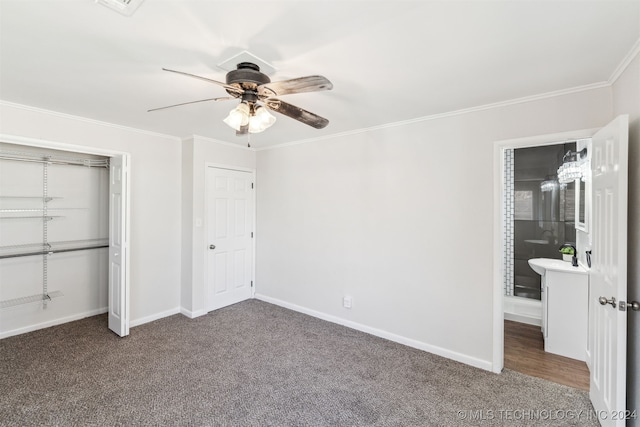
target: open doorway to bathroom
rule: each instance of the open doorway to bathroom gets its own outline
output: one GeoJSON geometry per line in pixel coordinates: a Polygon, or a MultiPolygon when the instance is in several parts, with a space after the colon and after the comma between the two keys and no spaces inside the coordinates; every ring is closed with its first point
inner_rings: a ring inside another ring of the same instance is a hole
{"type": "Polygon", "coordinates": [[[563,185],[558,182],[557,171],[562,164],[565,153],[576,150],[575,140],[551,145],[510,148],[504,150],[504,261],[505,265],[504,284],[504,363],[506,368],[585,390],[589,389],[589,372],[584,362],[545,352],[541,329],[543,312],[541,286],[541,276],[531,269],[527,260],[534,258],[563,258],[558,248],[565,243],[576,244],[575,213],[575,189],[573,184],[563,185]]]}

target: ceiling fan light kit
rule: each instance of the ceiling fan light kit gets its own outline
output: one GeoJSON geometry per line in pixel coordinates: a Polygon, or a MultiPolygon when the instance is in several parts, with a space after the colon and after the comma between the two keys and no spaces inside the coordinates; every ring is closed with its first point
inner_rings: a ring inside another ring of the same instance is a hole
{"type": "Polygon", "coordinates": [[[223,121],[225,123],[229,126],[237,131],[239,131],[243,126],[247,126],[249,123],[249,119],[250,109],[249,105],[243,102],[233,109],[229,114],[223,121]]]}
{"type": "Polygon", "coordinates": [[[260,66],[250,62],[242,62],[237,64],[237,69],[227,72],[225,83],[184,72],[162,68],[163,70],[210,82],[223,87],[230,96],[226,97],[212,98],[182,103],[148,110],[149,112],[184,105],[208,101],[222,101],[232,99],[241,99],[240,104],[231,110],[223,122],[235,130],[237,135],[244,135],[248,133],[259,133],[273,125],[277,119],[268,110],[274,111],[294,119],[317,129],[322,129],[330,123],[327,119],[276,98],[278,96],[307,92],[330,90],[334,87],[329,80],[322,76],[317,75],[272,82],[268,76],[260,71],[260,66]]]}
{"type": "Polygon", "coordinates": [[[276,117],[270,114],[265,107],[259,106],[252,106],[242,101],[237,107],[230,111],[229,115],[222,121],[238,132],[243,132],[243,127],[248,126],[248,133],[258,133],[265,130],[275,123],[276,117]]]}
{"type": "Polygon", "coordinates": [[[264,131],[275,123],[276,117],[269,113],[265,107],[259,106],[255,108],[253,116],[250,117],[249,123],[249,127],[248,131],[251,133],[258,133],[264,131]]]}

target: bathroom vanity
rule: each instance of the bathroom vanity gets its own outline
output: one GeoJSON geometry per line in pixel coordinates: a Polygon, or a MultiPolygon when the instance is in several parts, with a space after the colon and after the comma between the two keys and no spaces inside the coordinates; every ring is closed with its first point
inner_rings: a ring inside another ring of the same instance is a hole
{"type": "Polygon", "coordinates": [[[573,267],[571,263],[556,259],[536,258],[529,260],[530,267],[541,276],[542,314],[542,330],[544,341],[544,351],[575,359],[585,361],[587,344],[588,320],[588,271],[581,266],[573,267]]]}

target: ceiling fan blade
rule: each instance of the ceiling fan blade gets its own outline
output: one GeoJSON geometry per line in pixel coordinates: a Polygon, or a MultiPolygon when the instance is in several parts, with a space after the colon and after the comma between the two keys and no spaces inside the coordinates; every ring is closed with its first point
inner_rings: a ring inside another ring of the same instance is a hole
{"type": "Polygon", "coordinates": [[[212,83],[216,84],[224,88],[228,91],[236,93],[240,96],[244,91],[244,90],[234,86],[228,85],[225,83],[220,82],[215,80],[200,76],[180,71],[165,68],[161,68],[165,71],[176,73],[191,77],[212,83]]]}
{"type": "Polygon", "coordinates": [[[317,75],[313,76],[310,76],[275,82],[268,83],[258,86],[258,93],[260,96],[268,98],[274,96],[278,96],[297,93],[330,90],[333,88],[333,84],[326,78],[322,76],[317,75]]]}
{"type": "Polygon", "coordinates": [[[151,112],[166,109],[184,105],[210,101],[221,101],[237,99],[234,97],[219,97],[217,98],[212,98],[182,103],[172,105],[163,107],[156,108],[148,110],[147,111],[147,112],[151,112]]]}
{"type": "Polygon", "coordinates": [[[317,129],[321,129],[327,126],[329,122],[327,119],[305,110],[301,108],[277,99],[269,99],[264,102],[266,107],[271,110],[287,116],[317,129]]]}

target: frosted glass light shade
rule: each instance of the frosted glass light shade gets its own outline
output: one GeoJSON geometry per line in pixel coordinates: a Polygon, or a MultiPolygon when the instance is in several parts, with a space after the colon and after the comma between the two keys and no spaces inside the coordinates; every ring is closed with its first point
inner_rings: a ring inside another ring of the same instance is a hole
{"type": "Polygon", "coordinates": [[[250,109],[248,105],[244,103],[240,103],[237,107],[230,111],[229,115],[222,121],[226,124],[237,131],[239,131],[242,126],[249,124],[249,119],[250,109]]]}
{"type": "Polygon", "coordinates": [[[267,109],[263,107],[257,107],[254,111],[254,116],[250,117],[249,124],[249,133],[258,133],[263,131],[268,128],[275,123],[276,119],[273,115],[269,113],[267,109]]]}

